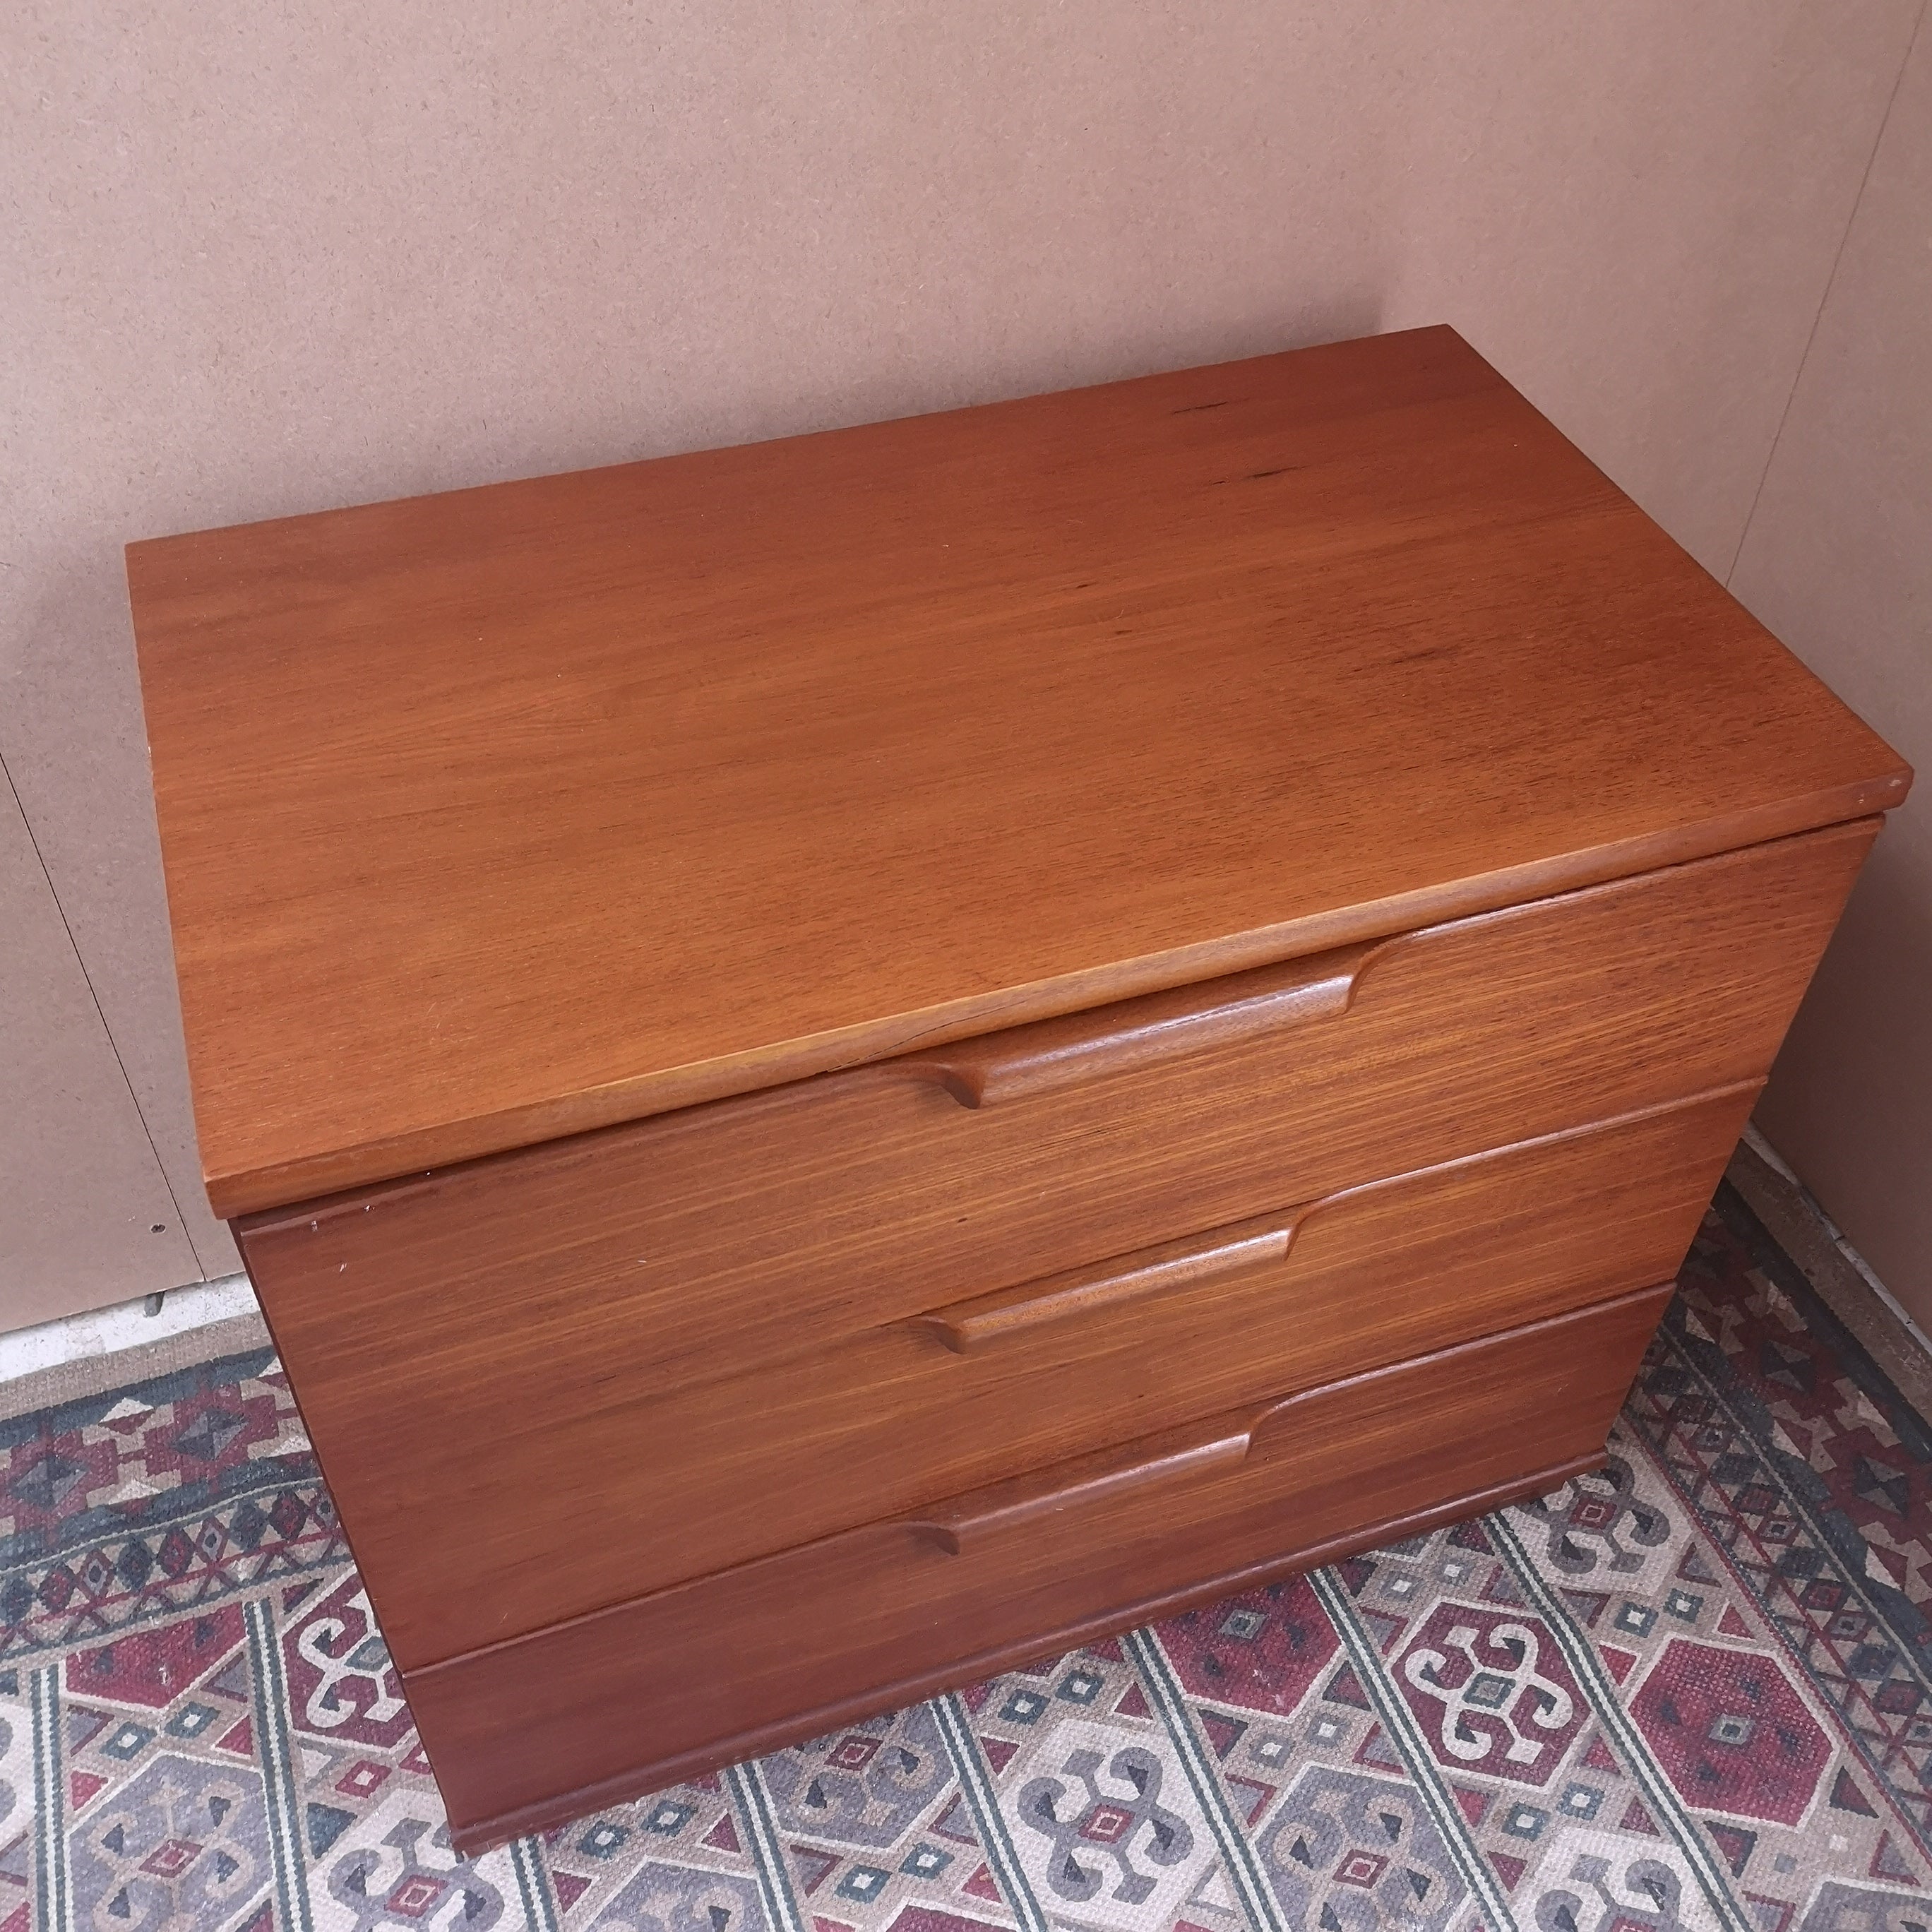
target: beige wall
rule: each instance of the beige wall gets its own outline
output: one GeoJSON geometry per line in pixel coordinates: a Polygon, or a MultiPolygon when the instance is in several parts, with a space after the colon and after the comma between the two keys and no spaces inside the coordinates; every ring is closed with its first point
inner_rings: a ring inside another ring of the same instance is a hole
{"type": "MultiPolygon", "coordinates": [[[[0,428],[6,568],[0,572],[0,748],[26,813],[86,971],[152,1140],[155,1167],[113,1183],[37,1158],[40,1121],[82,1106],[66,1064],[12,1067],[0,1126],[0,1326],[22,1301],[110,1299],[112,1268],[62,1269],[28,1226],[80,1228],[170,1184],[205,1270],[232,1264],[199,1198],[118,553],[129,537],[900,412],[1438,320],[1454,322],[1716,571],[1736,553],[1920,6],[1910,0],[1614,0],[1554,10],[1544,0],[1204,1],[1167,8],[1078,0],[990,11],[938,2],[591,5],[586,0],[330,0],[267,8],[231,0],[17,0],[0,26],[0,428]]],[[[100,1041],[71,1046],[72,1066],[98,1068],[100,1041]]]]}
{"type": "Polygon", "coordinates": [[[1932,1330],[1932,28],[1919,32],[1880,142],[1732,580],[1733,590],[1916,765],[1918,786],[1876,848],[1758,1110],[1760,1123],[1898,1298],[1932,1330]]]}

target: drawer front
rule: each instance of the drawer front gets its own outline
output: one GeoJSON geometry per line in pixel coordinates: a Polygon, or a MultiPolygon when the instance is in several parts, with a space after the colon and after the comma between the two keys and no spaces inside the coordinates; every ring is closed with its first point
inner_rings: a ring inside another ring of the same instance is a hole
{"type": "Polygon", "coordinates": [[[465,1658],[406,1673],[406,1688],[460,1843],[470,1847],[844,1721],[1130,1622],[1184,1594],[1246,1584],[1400,1531],[1451,1498],[1478,1499],[1600,1453],[1603,1442],[1670,1291],[1665,1287],[1322,1388],[1179,1433],[753,1563],[465,1658]]]}
{"type": "Polygon", "coordinates": [[[733,1378],[577,1410],[539,1404],[485,1436],[421,1444],[348,1519],[368,1574],[382,1578],[385,1632],[400,1661],[426,1662],[1245,1402],[1287,1393],[1582,1306],[1673,1275],[1760,1090],[1754,1082],[1678,1106],[1384,1181],[848,1336],[733,1378]]]}

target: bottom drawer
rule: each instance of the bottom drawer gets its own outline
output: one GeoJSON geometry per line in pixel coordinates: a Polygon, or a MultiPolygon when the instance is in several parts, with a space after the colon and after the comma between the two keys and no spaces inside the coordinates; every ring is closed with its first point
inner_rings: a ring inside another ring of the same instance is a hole
{"type": "Polygon", "coordinates": [[[405,1673],[405,1685],[461,1848],[467,1851],[912,1700],[1169,1609],[1293,1570],[1544,1486],[1595,1460],[1671,1290],[1666,1286],[1242,1410],[675,1586],[501,1645],[405,1673]]]}

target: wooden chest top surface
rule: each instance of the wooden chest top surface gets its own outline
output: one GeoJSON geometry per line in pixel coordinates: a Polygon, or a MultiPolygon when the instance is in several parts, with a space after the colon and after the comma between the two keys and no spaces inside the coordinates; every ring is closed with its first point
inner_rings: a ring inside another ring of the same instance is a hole
{"type": "Polygon", "coordinates": [[[1622,874],[1896,805],[1910,776],[1888,748],[1450,330],[1438,328],[860,428],[135,544],[128,560],[200,1142],[217,1211],[239,1214],[1622,874]]]}

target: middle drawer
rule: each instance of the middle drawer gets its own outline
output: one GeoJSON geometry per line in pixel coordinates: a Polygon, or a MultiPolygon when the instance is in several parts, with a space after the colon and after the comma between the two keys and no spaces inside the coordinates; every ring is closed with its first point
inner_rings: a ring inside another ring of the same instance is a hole
{"type": "Polygon", "coordinates": [[[875,1327],[726,1378],[574,1412],[543,1406],[540,1430],[418,1445],[379,1493],[362,1491],[349,1526],[364,1565],[389,1580],[379,1604],[391,1646],[406,1666],[459,1653],[621,1598],[636,1595],[1250,1400],[1288,1393],[1576,1308],[1673,1274],[1759,1089],[1752,1081],[1664,1108],[1450,1162],[875,1327]],[[476,1526],[514,1521],[514,1542],[478,1536],[476,1526]]]}

